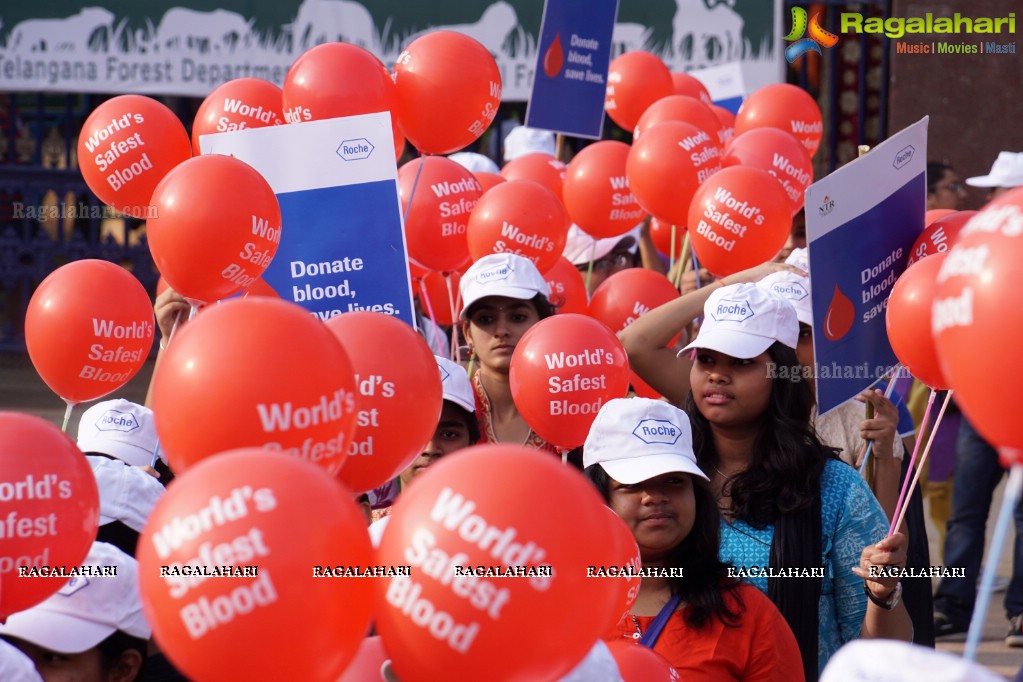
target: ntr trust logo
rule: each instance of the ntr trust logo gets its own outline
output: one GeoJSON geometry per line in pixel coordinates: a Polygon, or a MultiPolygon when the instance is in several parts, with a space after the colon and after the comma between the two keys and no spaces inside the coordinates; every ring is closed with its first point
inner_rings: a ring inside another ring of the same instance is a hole
{"type": "Polygon", "coordinates": [[[832,48],[838,41],[838,36],[826,30],[820,26],[820,13],[815,14],[808,24],[806,10],[801,7],[791,7],[792,27],[785,40],[792,42],[786,49],[785,53],[787,61],[791,63],[807,52],[812,51],[822,54],[821,47],[832,48]],[[807,37],[803,36],[808,33],[807,37]]]}

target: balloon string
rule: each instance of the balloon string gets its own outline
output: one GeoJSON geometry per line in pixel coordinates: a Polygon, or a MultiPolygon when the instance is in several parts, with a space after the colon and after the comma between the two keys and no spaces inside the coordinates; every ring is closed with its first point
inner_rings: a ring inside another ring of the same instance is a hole
{"type": "Polygon", "coordinates": [[[437,324],[431,302],[428,296],[424,278],[419,280],[421,292],[421,298],[427,311],[427,314],[432,323],[431,328],[434,341],[434,347],[439,348],[443,345],[440,340],[439,325],[437,324]]]}
{"type": "Polygon", "coordinates": [[[193,320],[196,316],[198,312],[199,306],[196,304],[192,304],[190,310],[188,318],[189,321],[193,320]]]}
{"type": "Polygon", "coordinates": [[[678,263],[678,269],[675,275],[674,287],[681,292],[682,284],[682,276],[691,266],[691,260],[689,256],[689,252],[691,247],[688,231],[684,236],[681,252],[678,263]]]}
{"type": "MultiPolygon", "coordinates": [[[[865,451],[863,455],[859,471],[860,475],[864,475],[873,446],[873,440],[868,440],[865,451]]],[[[895,385],[895,379],[901,364],[896,364],[890,373],[890,379],[884,395],[886,399],[890,397],[895,385]]],[[[869,419],[873,418],[873,406],[868,402],[866,418],[869,419]]],[[[927,405],[929,410],[930,404],[927,405]]]]}
{"type": "Polygon", "coordinates": [[[1007,537],[1008,530],[1023,487],[1023,465],[1017,464],[1011,467],[1008,480],[1001,507],[992,538],[978,592],[977,598],[969,628],[963,658],[968,661],[974,661],[984,628],[986,616],[993,590],[998,565],[1007,537]]]}
{"type": "MultiPolygon", "coordinates": [[[[933,426],[927,443],[921,456],[920,463],[916,470],[909,490],[912,491],[917,484],[937,433],[944,414],[953,394],[953,390],[950,389],[947,393],[941,408],[938,413],[933,426]]],[[[901,525],[909,505],[907,499],[898,514],[896,520],[891,527],[889,531],[889,536],[896,531],[901,525]]]]}
{"type": "Polygon", "coordinates": [[[420,157],[420,161],[409,196],[408,204],[407,204],[403,218],[403,225],[407,223],[410,210],[414,199],[414,195],[418,185],[425,161],[425,155],[420,157]]]}
{"type": "Polygon", "coordinates": [[[455,321],[458,320],[456,307],[458,302],[454,293],[450,272],[444,272],[443,275],[446,283],[451,314],[451,318],[453,322],[451,343],[450,358],[453,361],[457,361],[457,331],[455,321]]]}
{"type": "Polygon", "coordinates": [[[66,400],[65,401],[66,405],[66,409],[61,430],[66,433],[67,429],[73,409],[76,403],[66,400]]]}
{"type": "Polygon", "coordinates": [[[671,240],[669,252],[669,272],[673,272],[676,261],[675,257],[676,255],[676,232],[677,228],[675,224],[671,224],[671,240]]]}
{"type": "Polygon", "coordinates": [[[595,239],[592,247],[585,280],[585,286],[587,294],[587,299],[589,302],[590,296],[590,285],[592,274],[594,267],[594,260],[597,247],[597,242],[595,239]]]}
{"type": "MultiPolygon", "coordinates": [[[[916,439],[913,452],[910,460],[909,471],[915,471],[918,453],[931,416],[932,408],[937,392],[934,388],[931,388],[926,408],[918,432],[921,436],[916,439]]],[[[901,506],[905,498],[911,477],[907,476],[903,484],[895,509],[898,510],[901,506]]],[[[889,535],[892,531],[890,526],[889,535]]]]}

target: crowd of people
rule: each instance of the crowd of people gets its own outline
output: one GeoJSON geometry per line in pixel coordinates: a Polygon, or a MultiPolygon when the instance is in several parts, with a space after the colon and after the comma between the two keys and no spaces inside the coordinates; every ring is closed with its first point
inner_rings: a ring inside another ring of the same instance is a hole
{"type": "MultiPolygon", "coordinates": [[[[400,496],[437,462],[477,443],[509,443],[543,451],[577,466],[635,538],[644,568],[682,569],[683,578],[657,573],[643,577],[632,607],[606,639],[633,641],[663,656],[684,680],[847,680],[872,654],[844,655],[854,640],[897,640],[933,648],[934,638],[965,631],[973,611],[988,506],[1002,472],[995,452],[966,421],[943,421],[954,477],[943,565],[966,567],[966,578],[943,578],[932,601],[931,579],[879,575],[876,569],[930,566],[921,493],[914,492],[904,524],[888,534],[914,442],[913,402],[876,386],[825,415],[817,414],[813,382],[772,376],[768,368],[813,369],[813,317],[808,298],[789,298],[793,282],[811,287],[804,234],[801,226],[779,259],[716,280],[706,272],[679,297],[641,316],[619,334],[633,371],[663,399],[632,397],[610,400],[599,409],[580,452],[566,452],[537,435],[515,406],[509,379],[514,350],[528,329],[558,312],[544,277],[530,260],[508,253],[479,258],[460,278],[461,310],[456,324],[444,331],[464,340],[467,358],[435,358],[442,378],[443,406],[435,431],[418,456],[390,483],[370,491],[352,491],[368,509],[369,535],[378,541],[400,496]],[[667,426],[675,439],[644,439],[635,426],[648,419],[667,426]],[[726,300],[747,300],[753,313],[741,317],[716,314],[726,300]],[[874,443],[867,478],[858,470],[867,442],[874,443]]],[[[148,515],[174,477],[160,451],[151,409],[121,399],[99,403],[82,414],[77,439],[94,472],[100,493],[99,533],[85,564],[118,566],[116,579],[74,579],[48,599],[0,624],[0,678],[7,680],[185,680],[160,652],[142,612],[133,556],[148,515]],[[113,415],[125,416],[131,429],[102,428],[113,415]]],[[[647,225],[617,237],[596,240],[574,225],[564,256],[589,277],[588,293],[620,271],[634,267],[669,270],[651,243],[647,225]]],[[[1005,597],[1009,646],[1023,646],[1023,514],[1018,509],[1013,578],[1005,597]]],[[[950,165],[932,163],[928,168],[928,208],[961,208],[964,187],[950,165]]],[[[995,192],[1023,184],[1023,154],[1002,153],[989,175],[965,181],[995,192]]],[[[189,305],[170,289],[159,296],[154,307],[164,349],[189,305]]],[[[901,679],[912,679],[939,664],[905,647],[883,657],[894,665],[913,665],[901,679]]],[[[512,146],[553,151],[553,136],[525,129],[512,138],[512,146]]],[[[941,489],[941,456],[934,456],[927,493],[941,489]]],[[[969,679],[987,679],[988,672],[957,662],[969,679]]],[[[471,155],[452,155],[458,161],[483,167],[471,155]]],[[[438,356],[449,346],[433,344],[438,356]]]]}

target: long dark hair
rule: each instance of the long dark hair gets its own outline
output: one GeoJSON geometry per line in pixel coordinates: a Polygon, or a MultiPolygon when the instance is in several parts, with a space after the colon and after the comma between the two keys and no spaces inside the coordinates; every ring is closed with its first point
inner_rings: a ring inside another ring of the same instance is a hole
{"type": "MultiPolygon", "coordinates": [[[[788,377],[801,377],[801,367],[793,349],[776,341],[767,351],[778,372],[773,382],[768,409],[762,417],[754,443],[750,467],[730,480],[729,489],[734,517],[760,529],[776,522],[779,516],[807,509],[820,493],[820,478],[827,460],[835,456],[835,451],[823,445],[810,422],[814,400],[808,384],[803,378],[792,382],[788,377]]],[[[718,462],[710,424],[699,411],[691,390],[687,398],[686,410],[692,423],[694,448],[701,468],[709,470],[718,462]]]]}
{"type": "MultiPolygon", "coordinates": [[[[680,596],[687,606],[682,614],[687,626],[700,629],[714,616],[728,627],[736,627],[745,607],[739,594],[735,591],[739,584],[737,580],[728,577],[728,565],[719,560],[720,529],[719,512],[713,495],[704,479],[692,475],[695,500],[695,519],[693,528],[687,537],[669,554],[663,565],[668,568],[684,568],[683,577],[668,577],[671,592],[680,596]],[[723,591],[730,591],[738,606],[734,612],[723,600],[723,591]]],[[[584,469],[584,474],[595,486],[605,501],[609,505],[611,479],[598,463],[584,469]]]]}

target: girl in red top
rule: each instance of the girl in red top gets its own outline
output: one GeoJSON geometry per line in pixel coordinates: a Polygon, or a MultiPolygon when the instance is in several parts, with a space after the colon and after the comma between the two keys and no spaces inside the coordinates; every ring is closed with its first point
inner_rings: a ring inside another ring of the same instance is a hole
{"type": "Polygon", "coordinates": [[[718,559],[719,518],[715,497],[707,486],[707,478],[696,464],[689,421],[685,413],[665,402],[639,398],[611,400],[600,409],[584,445],[585,474],[631,530],[639,547],[644,570],[658,569],[643,576],[639,593],[630,613],[618,624],[617,635],[650,647],[667,659],[687,682],[719,682],[731,680],[774,682],[801,682],[804,678],[800,651],[791,630],[777,608],[760,591],[729,577],[729,567],[718,559]]]}

